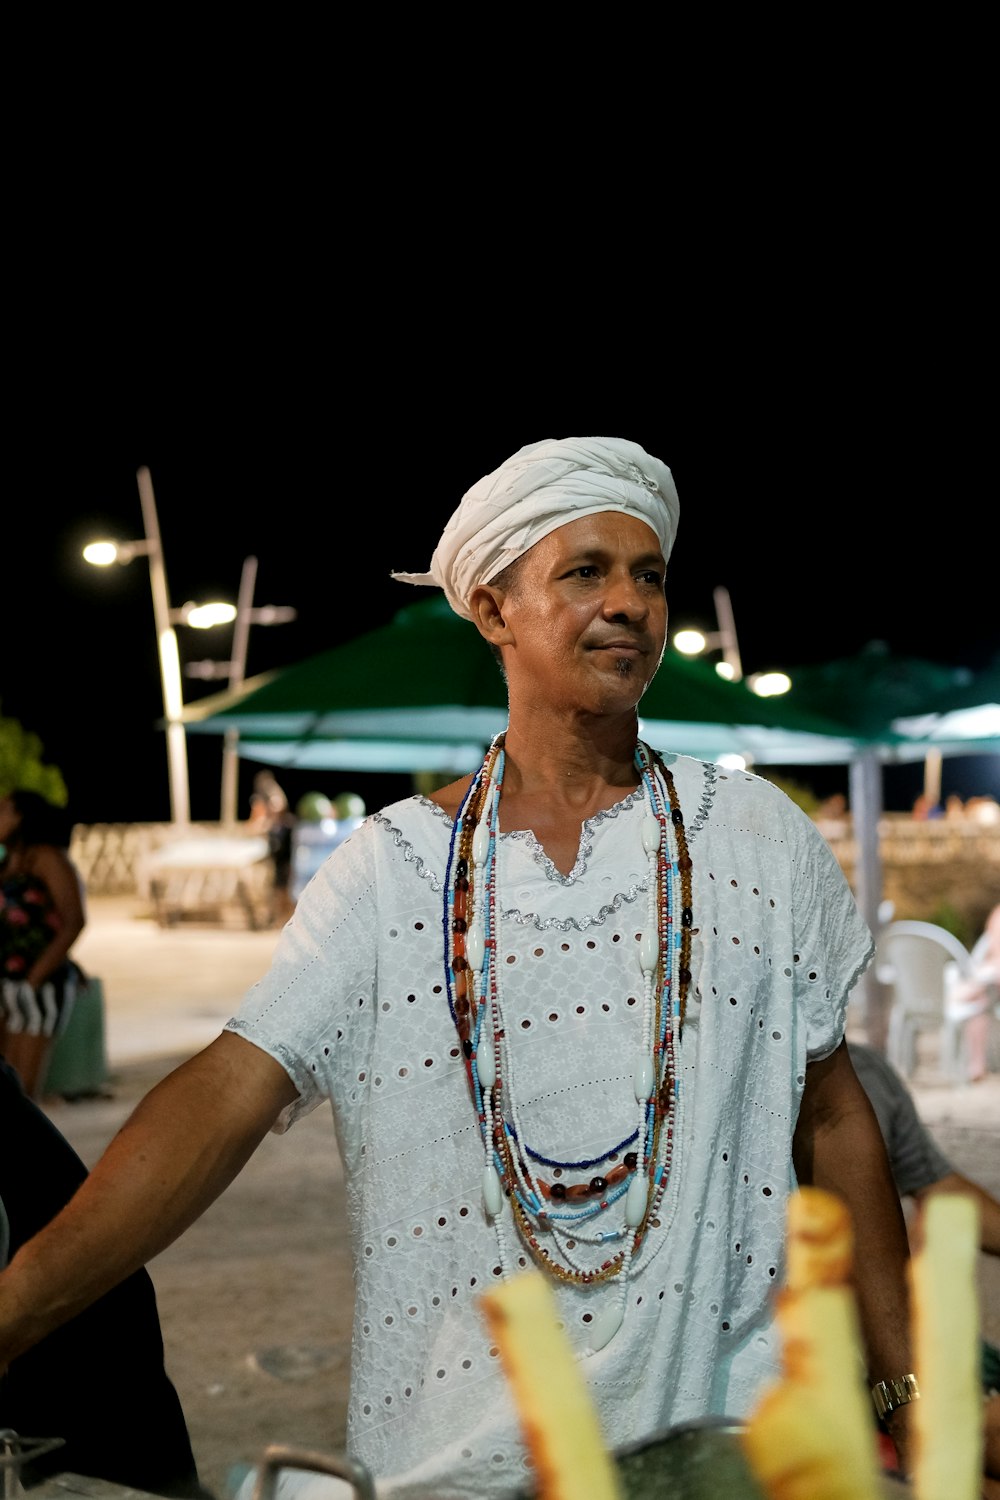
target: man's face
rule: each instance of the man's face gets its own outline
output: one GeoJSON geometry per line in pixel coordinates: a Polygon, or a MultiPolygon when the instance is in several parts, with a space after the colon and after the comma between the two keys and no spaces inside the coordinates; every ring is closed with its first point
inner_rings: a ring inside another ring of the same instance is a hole
{"type": "Polygon", "coordinates": [[[646,523],[626,513],[607,511],[580,518],[556,529],[532,547],[518,562],[513,589],[504,598],[502,614],[512,638],[503,651],[510,691],[539,701],[595,713],[612,713],[635,708],[661,661],[666,639],[665,564],[656,535],[646,523]]]}

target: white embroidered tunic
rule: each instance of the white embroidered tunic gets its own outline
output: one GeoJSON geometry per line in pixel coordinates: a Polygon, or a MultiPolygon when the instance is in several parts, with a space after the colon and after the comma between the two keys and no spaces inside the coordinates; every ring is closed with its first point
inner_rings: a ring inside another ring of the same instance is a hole
{"type": "MultiPolygon", "coordinates": [[[[484,1148],[444,982],[444,885],[452,823],[436,805],[416,795],[371,816],[328,858],[303,893],[266,976],[250,990],[229,1026],[285,1066],[300,1093],[277,1130],[329,1098],[347,1181],[356,1289],[347,1451],[378,1477],[378,1495],[417,1500],[516,1495],[532,1486],[516,1414],[477,1300],[501,1275],[497,1230],[482,1208],[484,1148]]],[[[785,1201],[794,1181],[790,1146],[808,1062],[829,1055],[842,1039],[848,996],[873,954],[873,941],[829,846],[807,815],[768,781],[684,757],[666,756],[680,797],[693,867],[692,977],[678,1059],[674,1146],[667,1190],[627,1277],[585,1287],[551,1281],[611,1450],[707,1413],[741,1419],[780,1365],[771,1298],[782,1277],[785,1201]],[[604,1349],[588,1354],[587,1328],[624,1291],[624,1322],[604,1349]]],[[[650,921],[649,871],[640,833],[647,806],[641,789],[584,824],[575,869],[561,876],[530,832],[502,834],[497,851],[498,965],[514,1077],[502,1080],[515,1099],[527,1145],[552,1161],[597,1159],[636,1129],[635,1064],[646,1048],[637,936],[650,921]]],[[[504,1202],[501,1218],[513,1270],[532,1264],[504,1202]]],[[[575,1253],[597,1266],[609,1256],[607,1246],[583,1246],[575,1253]]],[[[623,1224],[622,1203],[605,1211],[608,1224],[623,1224]]]]}

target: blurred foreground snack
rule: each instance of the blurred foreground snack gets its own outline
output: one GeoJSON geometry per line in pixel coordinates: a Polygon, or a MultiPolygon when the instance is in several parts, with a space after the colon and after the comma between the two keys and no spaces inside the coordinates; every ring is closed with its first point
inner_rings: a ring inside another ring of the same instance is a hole
{"type": "Polygon", "coordinates": [[[789,1197],[786,1214],[786,1263],[785,1286],[791,1293],[819,1286],[840,1286],[847,1283],[853,1263],[854,1234],[850,1215],[844,1203],[834,1195],[806,1185],[789,1197]]]}
{"type": "Polygon", "coordinates": [[[783,1342],[783,1378],[763,1393],[742,1435],[743,1449],[769,1500],[881,1500],[883,1492],[875,1426],[864,1376],[861,1340],[853,1292],[845,1283],[851,1267],[853,1236],[849,1212],[838,1198],[814,1188],[802,1188],[789,1199],[787,1218],[787,1269],[785,1285],[777,1296],[777,1319],[783,1342]]]}
{"type": "MultiPolygon", "coordinates": [[[[786,1279],[776,1298],[776,1317],[782,1340],[782,1377],[767,1389],[734,1440],[746,1480],[729,1464],[720,1494],[735,1500],[743,1482],[769,1500],[884,1500],[900,1488],[917,1500],[978,1500],[983,1491],[983,1408],[979,1379],[979,1314],[975,1264],[979,1241],[978,1209],[973,1199],[956,1194],[934,1196],[923,1211],[923,1244],[909,1264],[915,1363],[922,1393],[914,1408],[915,1464],[911,1484],[882,1473],[876,1424],[865,1371],[860,1325],[850,1277],[854,1235],[847,1207],[835,1196],[807,1186],[794,1192],[788,1201],[786,1279]]],[[[702,1496],[705,1473],[667,1476],[684,1437],[704,1439],[703,1451],[720,1477],[731,1456],[710,1430],[654,1434],[640,1446],[649,1460],[640,1492],[608,1451],[583,1376],[558,1321],[555,1298],[543,1275],[532,1269],[484,1293],[480,1302],[504,1365],[539,1484],[532,1500],[625,1500],[626,1494],[675,1497],[702,1496]]]]}
{"type": "Polygon", "coordinates": [[[496,1341],[520,1419],[522,1431],[537,1474],[539,1500],[622,1500],[614,1464],[605,1446],[596,1413],[570,1345],[557,1320],[555,1297],[541,1273],[531,1269],[484,1293],[480,1301],[491,1332],[496,1341]]]}
{"type": "Polygon", "coordinates": [[[922,1217],[923,1246],[911,1258],[909,1269],[915,1367],[919,1373],[921,1397],[914,1410],[914,1462],[913,1485],[917,1500],[973,1500],[980,1495],[983,1460],[983,1408],[979,1369],[979,1313],[976,1272],[980,1236],[977,1204],[973,1198],[958,1194],[933,1195],[924,1206],[922,1217]]]}

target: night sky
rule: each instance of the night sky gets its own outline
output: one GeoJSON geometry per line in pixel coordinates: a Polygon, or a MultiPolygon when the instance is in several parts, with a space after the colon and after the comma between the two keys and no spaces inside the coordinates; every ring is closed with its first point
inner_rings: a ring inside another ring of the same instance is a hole
{"type": "MultiPolygon", "coordinates": [[[[575,339],[503,343],[499,353],[454,325],[434,349],[405,338],[388,347],[375,329],[362,357],[333,360],[310,371],[245,339],[221,355],[219,334],[192,341],[185,362],[158,363],[155,345],[135,348],[110,381],[84,358],[37,364],[7,412],[13,487],[5,534],[5,652],[0,675],[0,712],[41,736],[45,759],[63,770],[75,819],[84,822],[164,820],[170,812],[148,564],[94,570],[80,558],[83,543],[101,535],[142,538],[136,469],[150,467],[158,508],[171,604],[236,595],[244,557],[258,557],[255,605],[292,605],[295,623],[250,629],[247,675],[286,665],[368,631],[426,593],[391,580],[391,569],[425,569],[441,527],[467,487],[527,441],[585,433],[622,435],[640,443],[672,467],[682,506],[678,538],[667,574],[672,630],[690,622],[714,629],[713,587],[729,589],[745,673],[849,655],[876,638],[903,654],[972,667],[985,665],[997,650],[996,527],[986,519],[996,483],[980,425],[985,401],[971,373],[929,386],[913,363],[914,347],[896,344],[888,370],[876,346],[849,381],[787,323],[778,365],[741,328],[695,330],[673,360],[667,328],[621,327],[596,351],[575,339]]],[[[288,792],[358,790],[371,809],[411,789],[408,777],[281,773],[288,792]]],[[[190,736],[191,810],[195,820],[219,817],[221,740],[190,736]]],[[[997,757],[970,764],[945,763],[944,792],[998,793],[997,757]]],[[[228,656],[232,629],[206,633],[177,627],[182,660],[228,656]]],[[[909,808],[920,784],[919,766],[886,776],[886,805],[909,808]]],[[[787,773],[823,792],[847,785],[844,769],[798,768],[787,773]]],[[[239,807],[245,816],[254,766],[243,764],[239,807]]],[[[222,686],[184,678],[189,701],[222,686]]]]}

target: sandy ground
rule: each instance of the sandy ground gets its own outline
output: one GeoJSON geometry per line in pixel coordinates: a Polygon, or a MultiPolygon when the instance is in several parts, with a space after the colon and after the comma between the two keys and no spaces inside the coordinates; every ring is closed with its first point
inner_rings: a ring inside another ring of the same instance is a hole
{"type": "MultiPolygon", "coordinates": [[[[191,1229],[149,1266],[157,1292],[168,1369],[182,1398],[203,1483],[223,1500],[234,1467],[254,1462],[268,1443],[292,1444],[326,1453],[342,1453],[353,1297],[342,1175],[328,1110],[319,1110],[282,1137],[268,1136],[237,1180],[191,1229]]],[[[90,1166],[142,1095],[173,1066],[216,1035],[244,991],[267,967],[278,933],[186,925],[161,930],[131,897],[91,899],[89,924],[79,947],[80,960],[105,981],[109,1076],[101,1097],[76,1100],[46,1099],[45,1110],[90,1166]]],[[[930,1057],[922,1061],[913,1088],[922,1115],[956,1166],[1000,1195],[1000,1074],[964,1090],[945,1087],[930,1057]]],[[[984,1332],[1000,1344],[1000,1261],[981,1256],[980,1287],[984,1332]]]]}

